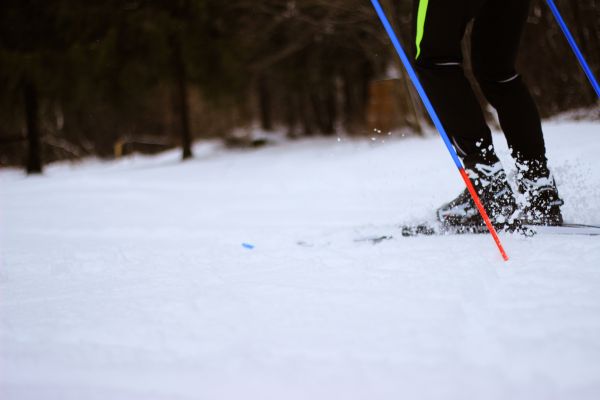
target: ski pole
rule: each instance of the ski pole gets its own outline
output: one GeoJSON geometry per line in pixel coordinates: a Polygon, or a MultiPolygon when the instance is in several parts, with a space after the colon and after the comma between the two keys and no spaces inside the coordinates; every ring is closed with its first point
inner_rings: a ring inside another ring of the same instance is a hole
{"type": "Polygon", "coordinates": [[[477,193],[465,170],[463,165],[450,141],[445,129],[417,76],[387,17],[378,0],[371,0],[374,7],[387,33],[410,78],[425,106],[434,124],[441,136],[473,199],[504,260],[508,262],[508,257],[501,243],[497,233],[491,222],[489,217],[483,206],[477,193]]]}
{"type": "Polygon", "coordinates": [[[547,3],[564,34],[572,49],[578,59],[590,82],[599,98],[600,98],[600,86],[593,73],[590,67],[578,46],[555,3],[554,0],[547,0],[547,3]]]}

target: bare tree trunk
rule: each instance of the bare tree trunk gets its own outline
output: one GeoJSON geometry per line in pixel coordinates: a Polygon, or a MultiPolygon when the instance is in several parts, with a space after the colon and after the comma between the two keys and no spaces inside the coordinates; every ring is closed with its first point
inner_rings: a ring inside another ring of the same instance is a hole
{"type": "Polygon", "coordinates": [[[39,106],[37,89],[35,85],[30,79],[26,79],[23,83],[23,88],[25,111],[27,129],[28,151],[28,156],[26,166],[26,170],[28,174],[42,174],[41,147],[39,125],[39,106]]]}
{"type": "Polygon", "coordinates": [[[315,117],[315,122],[320,133],[326,135],[333,135],[335,132],[336,112],[335,97],[335,88],[330,85],[329,82],[322,82],[320,86],[312,89],[309,99],[312,111],[315,117]]]}
{"type": "Polygon", "coordinates": [[[302,126],[303,132],[303,136],[312,136],[314,133],[314,118],[311,107],[311,97],[306,88],[301,88],[299,95],[299,105],[300,121],[302,126]]]}
{"type": "Polygon", "coordinates": [[[261,126],[263,130],[268,131],[272,131],[273,127],[271,108],[271,98],[267,80],[263,72],[258,78],[258,87],[259,107],[261,126]]]}
{"type": "Polygon", "coordinates": [[[286,95],[285,110],[285,122],[288,128],[287,135],[288,138],[296,138],[297,134],[296,130],[298,122],[298,112],[299,104],[298,97],[297,93],[292,93],[288,92],[286,95]]]}
{"type": "Polygon", "coordinates": [[[187,79],[186,70],[183,58],[180,38],[175,34],[171,36],[172,56],[172,60],[174,69],[176,84],[176,98],[180,121],[181,136],[182,156],[183,160],[189,159],[193,157],[189,117],[189,106],[187,94],[187,79]]]}
{"type": "Polygon", "coordinates": [[[336,88],[332,78],[330,78],[327,87],[325,94],[325,111],[326,123],[324,127],[324,134],[331,135],[335,134],[337,119],[338,121],[337,95],[336,88]]]}

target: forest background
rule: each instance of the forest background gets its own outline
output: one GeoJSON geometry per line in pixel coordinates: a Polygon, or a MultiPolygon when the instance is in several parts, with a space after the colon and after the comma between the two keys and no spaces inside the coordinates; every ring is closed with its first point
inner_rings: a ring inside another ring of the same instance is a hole
{"type": "MultiPolygon", "coordinates": [[[[87,0],[3,0],[0,4],[0,166],[23,166],[31,173],[41,172],[46,162],[95,156],[111,159],[134,151],[154,152],[180,146],[184,160],[193,156],[193,141],[222,138],[230,146],[250,146],[262,144],[251,132],[284,132],[291,138],[319,135],[370,135],[405,129],[419,134],[429,122],[397,61],[387,37],[368,0],[87,0]]],[[[569,110],[594,106],[596,98],[544,1],[534,0],[522,45],[518,68],[530,86],[544,118],[569,110]]],[[[558,4],[595,73],[600,75],[600,0],[558,0],[558,4]]],[[[413,0],[383,0],[383,4],[404,44],[411,43],[413,0]]]]}

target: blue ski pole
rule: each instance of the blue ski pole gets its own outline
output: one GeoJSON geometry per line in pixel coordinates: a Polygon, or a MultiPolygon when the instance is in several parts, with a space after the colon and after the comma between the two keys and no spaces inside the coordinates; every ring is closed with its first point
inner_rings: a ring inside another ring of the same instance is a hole
{"type": "Polygon", "coordinates": [[[600,86],[587,62],[579,48],[575,40],[561,15],[560,12],[555,4],[554,0],[547,0],[547,3],[564,34],[566,38],[573,50],[587,76],[590,82],[599,98],[600,98],[600,86]]]}
{"type": "Polygon", "coordinates": [[[441,136],[473,199],[504,260],[508,262],[508,257],[501,243],[496,231],[489,218],[472,183],[469,178],[446,132],[446,131],[417,76],[415,71],[410,62],[397,37],[378,0],[371,0],[374,7],[406,70],[426,108],[434,124],[441,136]]]}

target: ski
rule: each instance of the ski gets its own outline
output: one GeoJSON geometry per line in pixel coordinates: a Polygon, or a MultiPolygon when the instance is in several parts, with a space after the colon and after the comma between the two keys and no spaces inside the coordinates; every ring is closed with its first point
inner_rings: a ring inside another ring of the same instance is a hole
{"type": "MultiPolygon", "coordinates": [[[[423,224],[405,225],[401,226],[401,232],[403,237],[425,236],[448,235],[483,234],[488,233],[485,225],[449,226],[438,223],[421,223],[423,224]]],[[[595,236],[600,236],[600,226],[572,223],[565,223],[560,226],[546,226],[523,224],[520,228],[515,231],[510,233],[526,236],[545,235],[572,235],[595,236]]]]}
{"type": "Polygon", "coordinates": [[[450,226],[439,223],[420,223],[422,224],[406,225],[401,226],[401,232],[403,237],[422,236],[451,235],[476,234],[483,234],[488,231],[485,225],[472,225],[450,226]]]}
{"type": "MultiPolygon", "coordinates": [[[[389,226],[383,228],[379,234],[372,226],[368,230],[375,233],[366,233],[353,239],[353,243],[364,244],[379,245],[386,242],[394,241],[401,236],[405,238],[431,236],[478,235],[490,234],[485,225],[461,226],[450,226],[444,225],[438,222],[424,222],[424,223],[389,226]]],[[[590,225],[574,223],[565,223],[560,226],[544,226],[523,224],[517,229],[511,232],[502,232],[506,234],[515,235],[526,237],[559,235],[566,236],[589,236],[591,237],[600,236],[600,225],[590,225]]],[[[314,247],[319,245],[315,243],[305,240],[296,242],[297,245],[303,247],[314,247]]],[[[329,241],[324,244],[329,245],[329,241]]]]}
{"type": "Polygon", "coordinates": [[[526,225],[526,227],[532,230],[537,234],[565,235],[573,235],[596,236],[600,236],[600,226],[581,224],[570,223],[566,223],[558,227],[548,226],[544,226],[526,225]]]}
{"type": "Polygon", "coordinates": [[[358,243],[363,242],[367,242],[373,244],[379,244],[385,241],[391,240],[395,237],[391,235],[374,235],[372,236],[366,236],[355,239],[354,242],[358,243]]]}

